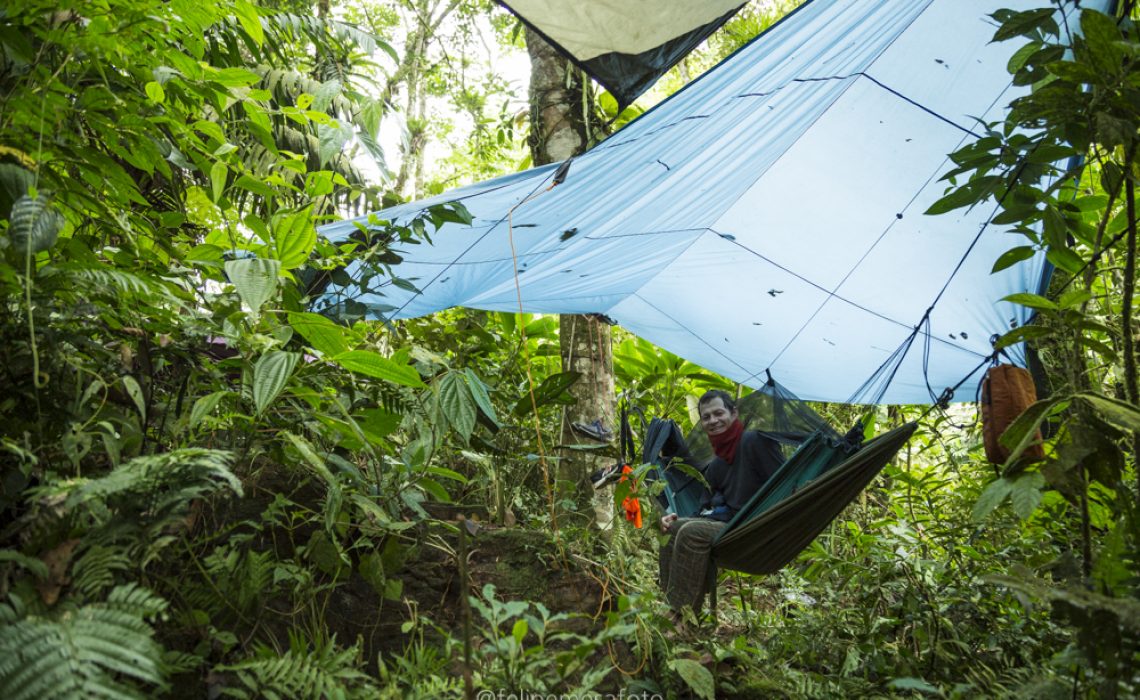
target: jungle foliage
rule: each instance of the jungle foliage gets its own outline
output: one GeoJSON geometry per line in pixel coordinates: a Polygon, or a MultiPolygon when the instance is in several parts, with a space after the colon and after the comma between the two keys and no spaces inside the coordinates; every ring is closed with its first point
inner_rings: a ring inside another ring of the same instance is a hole
{"type": "MultiPolygon", "coordinates": [[[[1047,12],[998,12],[996,40],[1024,43],[1009,66],[1014,81],[1034,89],[954,159],[946,194],[930,214],[967,206],[998,206],[989,236],[1007,227],[1018,244],[994,263],[996,271],[1043,250],[1057,269],[1049,293],[1012,299],[1039,311],[1037,323],[1008,332],[999,343],[1031,341],[1042,357],[1051,389],[1004,438],[1019,453],[1044,426],[1046,460],[986,464],[972,410],[889,407],[865,415],[868,424],[888,425],[923,414],[922,428],[881,479],[791,566],[770,579],[721,574],[719,620],[694,636],[672,635],[654,585],[656,533],[619,524],[607,535],[572,525],[549,535],[549,487],[539,455],[559,444],[560,411],[574,377],[560,372],[556,319],[461,310],[387,326],[366,319],[351,294],[338,301],[336,320],[310,311],[308,299],[353,258],[371,266],[354,288],[362,293],[415,285],[390,273],[401,248],[429,241],[439,223],[467,218],[462,205],[437,206],[405,228],[378,221],[347,244],[326,241],[315,227],[348,211],[376,210],[399,194],[364,181],[362,159],[388,170],[378,132],[400,78],[399,5],[291,0],[29,0],[0,9],[0,680],[3,697],[462,697],[465,677],[477,688],[540,692],[637,692],[676,697],[1125,697],[1139,694],[1137,581],[1140,427],[1137,371],[1135,182],[1140,106],[1140,32],[1133,23],[1085,10],[1077,26],[1058,26],[1047,12]],[[537,600],[504,600],[501,586],[457,575],[452,601],[468,601],[470,619],[448,627],[441,604],[413,596],[409,562],[431,550],[456,570],[465,565],[465,528],[439,513],[447,505],[484,509],[484,525],[543,531],[550,551],[531,552],[540,579],[551,568],[578,568],[605,592],[596,608],[566,611],[537,600]],[[346,637],[338,620],[356,615],[367,629],[346,637]]],[[[615,372],[625,401],[691,426],[687,397],[726,381],[619,330],[614,347],[615,372]]],[[[502,85],[489,77],[484,86],[463,82],[453,95],[484,131],[444,166],[444,179],[511,161],[525,134],[510,110],[487,110],[502,85]]],[[[759,2],[707,50],[724,53],[775,18],[759,2]]],[[[421,65],[426,90],[447,93],[445,57],[421,65]]],[[[847,425],[856,409],[824,405],[820,411],[847,425]]],[[[497,18],[498,39],[513,42],[508,20],[497,18]]],[[[487,9],[474,1],[453,9],[469,16],[487,9]]]]}

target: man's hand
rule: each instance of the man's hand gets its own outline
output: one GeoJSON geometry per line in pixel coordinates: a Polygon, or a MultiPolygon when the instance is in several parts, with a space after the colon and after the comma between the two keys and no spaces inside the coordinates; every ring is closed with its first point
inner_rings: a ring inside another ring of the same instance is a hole
{"type": "Polygon", "coordinates": [[[678,514],[672,513],[674,514],[668,514],[661,518],[660,525],[662,532],[669,533],[671,525],[678,519],[678,514]]]}

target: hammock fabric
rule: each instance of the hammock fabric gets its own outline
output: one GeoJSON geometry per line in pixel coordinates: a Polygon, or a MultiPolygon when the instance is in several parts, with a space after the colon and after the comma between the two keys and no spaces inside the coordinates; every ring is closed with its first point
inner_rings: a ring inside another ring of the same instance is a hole
{"type": "Polygon", "coordinates": [[[843,445],[836,446],[821,433],[813,434],[733,519],[713,544],[714,561],[717,566],[752,574],[772,574],[794,559],[858,495],[906,443],[916,428],[917,423],[909,423],[874,438],[852,454],[846,455],[843,445]]]}

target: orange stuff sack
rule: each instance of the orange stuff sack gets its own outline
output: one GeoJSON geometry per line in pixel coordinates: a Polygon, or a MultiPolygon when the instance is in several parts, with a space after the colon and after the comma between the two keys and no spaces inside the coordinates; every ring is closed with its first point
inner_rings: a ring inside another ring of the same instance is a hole
{"type": "MultiPolygon", "coordinates": [[[[980,396],[984,446],[987,459],[996,464],[1003,464],[1009,457],[1011,450],[1002,445],[999,440],[1004,431],[1033,403],[1037,401],[1036,391],[1031,375],[1027,370],[1013,365],[1002,364],[989,368],[982,382],[980,396]]],[[[1031,444],[1020,456],[1035,461],[1044,459],[1040,430],[1036,435],[1037,444],[1031,444]]]]}
{"type": "Polygon", "coordinates": [[[622,476],[620,481],[631,481],[630,495],[625,498],[622,505],[626,520],[633,524],[635,528],[641,529],[643,525],[641,508],[639,499],[636,495],[637,486],[636,481],[630,475],[634,470],[627,464],[622,467],[622,476]]]}

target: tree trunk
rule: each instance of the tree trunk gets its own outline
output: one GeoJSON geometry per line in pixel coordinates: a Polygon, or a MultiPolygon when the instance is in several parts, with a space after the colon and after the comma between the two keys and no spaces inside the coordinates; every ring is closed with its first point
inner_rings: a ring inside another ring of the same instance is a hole
{"type": "MultiPolygon", "coordinates": [[[[531,62],[530,101],[531,111],[530,145],[534,165],[560,162],[585,151],[590,144],[591,129],[597,130],[585,76],[536,34],[528,30],[526,40],[531,62]]],[[[560,315],[560,348],[563,371],[577,371],[583,376],[568,390],[577,401],[564,411],[559,443],[566,445],[599,443],[571,429],[573,423],[591,424],[597,421],[616,436],[615,421],[616,410],[609,324],[596,316],[560,315]]],[[[590,518],[588,503],[593,503],[593,520],[604,529],[610,527],[613,519],[612,495],[609,490],[593,491],[589,479],[591,473],[614,462],[612,454],[603,456],[595,453],[564,449],[556,471],[559,483],[558,494],[573,499],[578,513],[590,518]]],[[[568,179],[575,177],[572,168],[568,179]]]]}
{"type": "Polygon", "coordinates": [[[414,200],[419,197],[423,189],[424,169],[423,152],[427,144],[427,81],[429,65],[429,48],[443,22],[459,5],[459,0],[405,0],[403,6],[409,17],[407,31],[407,43],[399,67],[387,82],[381,95],[383,100],[389,101],[400,84],[406,89],[404,111],[408,137],[401,145],[401,165],[392,189],[414,200]]]}

